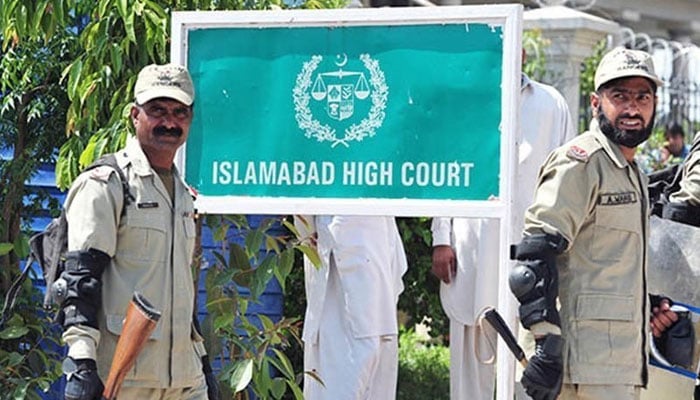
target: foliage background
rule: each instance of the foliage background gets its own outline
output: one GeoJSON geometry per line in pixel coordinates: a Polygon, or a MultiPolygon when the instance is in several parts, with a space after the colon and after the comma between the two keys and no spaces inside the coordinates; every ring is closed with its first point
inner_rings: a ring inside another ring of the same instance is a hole
{"type": "MultiPolygon", "coordinates": [[[[170,14],[176,10],[222,10],[287,8],[283,0],[35,0],[3,0],[0,4],[0,143],[13,149],[12,160],[0,161],[0,294],[5,295],[19,271],[19,260],[27,256],[28,226],[21,226],[20,216],[33,215],[48,207],[56,215],[59,205],[43,191],[30,191],[24,184],[42,163],[56,163],[57,185],[66,189],[81,169],[102,154],[121,148],[131,128],[126,117],[136,74],[145,64],[168,61],[170,14]]],[[[266,390],[273,396],[297,397],[291,382],[300,383],[301,347],[296,339],[300,325],[293,321],[303,315],[305,303],[300,253],[305,250],[291,226],[287,237],[271,240],[264,229],[248,231],[239,215],[209,222],[219,230],[222,254],[209,279],[210,294],[208,332],[229,340],[223,342],[231,354],[243,355],[244,362],[235,364],[222,375],[233,390],[245,380],[244,372],[258,368],[248,379],[257,390],[266,390]],[[241,297],[233,290],[223,290],[229,280],[256,288],[274,276],[286,287],[285,314],[289,317],[280,324],[268,324],[261,330],[246,324],[248,337],[259,339],[253,347],[248,343],[235,343],[241,332],[229,329],[228,321],[240,321],[240,314],[254,298],[241,297]],[[228,245],[225,238],[232,224],[247,231],[243,246],[228,245]],[[289,372],[284,358],[291,363],[294,377],[283,373],[281,382],[263,371],[278,362],[277,370],[289,372]],[[284,349],[284,357],[267,357],[272,348],[284,349]],[[294,267],[287,271],[291,253],[294,267]],[[254,273],[260,265],[270,266],[254,273]],[[256,254],[261,247],[264,255],[256,254]]],[[[406,327],[422,321],[429,329],[430,338],[420,337],[408,328],[401,331],[399,398],[447,398],[437,394],[446,391],[448,323],[438,300],[438,280],[431,275],[430,222],[428,218],[398,218],[410,266],[404,278],[406,288],[398,304],[406,327]]],[[[43,390],[60,375],[58,336],[50,321],[50,316],[37,308],[39,291],[25,280],[14,312],[6,315],[0,329],[0,399],[38,398],[36,390],[43,390]]],[[[527,31],[522,38],[529,59],[522,69],[534,79],[542,79],[547,72],[543,50],[548,44],[537,31],[527,31]]],[[[604,48],[604,42],[582,67],[581,93],[587,96],[592,87],[593,73],[604,48]]],[[[345,0],[308,0],[298,5],[304,8],[335,8],[344,6],[345,0]]],[[[657,131],[649,144],[654,147],[659,135],[657,131]]],[[[587,124],[587,114],[582,113],[581,124],[587,124]]]]}
{"type": "MultiPolygon", "coordinates": [[[[197,10],[282,9],[289,6],[281,0],[244,1],[240,0],[2,0],[0,7],[0,144],[13,152],[10,159],[0,161],[0,293],[4,297],[19,274],[20,261],[28,255],[27,240],[30,227],[21,225],[21,219],[49,207],[55,217],[60,206],[43,191],[30,191],[25,184],[42,163],[56,164],[57,186],[66,190],[81,169],[101,155],[121,148],[131,129],[127,117],[137,72],[146,64],[167,62],[170,43],[170,14],[177,10],[197,10]]],[[[14,309],[2,316],[0,334],[0,398],[34,398],[60,375],[59,333],[50,320],[51,315],[38,308],[40,291],[28,280],[23,283],[14,309]]],[[[249,282],[255,288],[274,275],[283,280],[291,248],[298,249],[300,244],[286,239],[265,241],[265,232],[255,229],[239,254],[248,257],[233,265],[224,259],[215,271],[223,270],[226,277],[253,275],[249,282]],[[264,241],[267,256],[260,259],[253,255],[261,247],[260,238],[264,241]],[[251,274],[246,265],[265,265],[260,274],[251,274]]],[[[253,341],[229,344],[241,349],[253,342],[254,346],[240,353],[248,360],[241,372],[253,371],[250,376],[230,374],[226,383],[235,388],[245,382],[252,382],[251,387],[270,392],[275,399],[288,389],[294,392],[293,378],[282,382],[271,377],[265,363],[283,363],[283,357],[272,357],[265,350],[269,344],[279,340],[278,329],[286,329],[285,324],[268,326],[260,336],[242,321],[253,341]]],[[[344,6],[346,0],[307,0],[288,3],[298,8],[335,8],[344,6]]],[[[218,300],[236,303],[223,318],[235,318],[251,299],[240,296],[211,296],[218,300]]],[[[246,392],[237,394],[241,398],[248,396],[246,392]]],[[[278,371],[288,371],[281,364],[278,371]]]]}

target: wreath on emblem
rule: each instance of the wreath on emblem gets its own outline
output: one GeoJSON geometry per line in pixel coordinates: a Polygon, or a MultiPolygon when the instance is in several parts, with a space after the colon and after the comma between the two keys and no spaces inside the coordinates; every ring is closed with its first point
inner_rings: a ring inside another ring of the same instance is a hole
{"type": "Polygon", "coordinates": [[[293,98],[298,126],[305,132],[305,138],[315,137],[319,142],[328,141],[332,142],[332,147],[342,144],[347,147],[351,141],[361,141],[366,137],[371,137],[375,135],[375,130],[381,126],[385,117],[385,111],[388,94],[388,89],[383,72],[380,68],[377,60],[373,60],[368,54],[361,54],[360,59],[370,74],[370,84],[373,90],[371,96],[372,105],[366,118],[361,121],[346,128],[343,137],[339,138],[336,134],[336,130],[326,124],[322,124],[314,118],[309,107],[310,97],[308,90],[312,83],[311,76],[324,57],[317,55],[312,56],[310,61],[304,62],[302,69],[296,79],[296,84],[293,90],[293,98]]]}

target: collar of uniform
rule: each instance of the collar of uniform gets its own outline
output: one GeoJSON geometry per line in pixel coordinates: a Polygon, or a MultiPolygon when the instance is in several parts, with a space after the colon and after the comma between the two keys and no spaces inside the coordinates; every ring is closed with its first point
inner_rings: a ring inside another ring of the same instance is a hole
{"type": "Polygon", "coordinates": [[[153,174],[154,172],[151,167],[145,154],[141,148],[139,143],[136,137],[130,136],[127,140],[125,148],[119,153],[118,162],[123,169],[126,165],[131,164],[133,172],[140,176],[145,176],[153,174]]]}
{"type": "Polygon", "coordinates": [[[593,118],[591,121],[589,129],[594,135],[601,145],[604,150],[613,161],[619,168],[624,168],[630,164],[626,159],[618,145],[610,140],[600,129],[597,119],[593,118]]]}

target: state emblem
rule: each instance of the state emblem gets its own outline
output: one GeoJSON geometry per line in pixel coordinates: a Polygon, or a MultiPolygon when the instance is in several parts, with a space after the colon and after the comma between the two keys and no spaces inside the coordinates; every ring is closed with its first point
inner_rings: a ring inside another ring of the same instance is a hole
{"type": "Polygon", "coordinates": [[[316,72],[323,61],[323,55],[313,55],[311,60],[303,64],[302,71],[298,74],[293,92],[293,98],[298,126],[303,130],[307,138],[315,138],[318,142],[329,141],[332,147],[342,144],[348,148],[352,141],[361,141],[366,137],[372,137],[383,123],[388,95],[388,91],[383,72],[379,67],[379,63],[367,54],[362,54],[359,58],[366,71],[348,69],[348,56],[340,53],[335,59],[335,69],[316,72]],[[369,109],[365,106],[366,115],[360,122],[344,127],[336,124],[346,120],[351,123],[359,107],[369,99],[369,109]],[[325,117],[314,115],[312,101],[321,104],[325,110],[325,117]],[[343,129],[344,137],[338,137],[336,131],[343,129]],[[317,117],[323,119],[328,116],[327,123],[322,123],[317,117]]]}

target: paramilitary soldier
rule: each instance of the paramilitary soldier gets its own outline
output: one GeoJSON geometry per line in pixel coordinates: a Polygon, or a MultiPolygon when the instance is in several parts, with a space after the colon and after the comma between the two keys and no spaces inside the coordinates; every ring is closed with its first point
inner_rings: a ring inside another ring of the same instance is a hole
{"type": "Polygon", "coordinates": [[[685,223],[693,226],[700,227],[700,131],[695,136],[690,154],[687,157],[682,167],[680,185],[680,189],[669,196],[669,202],[664,205],[663,213],[663,217],[679,222],[685,223]]]}
{"type": "Polygon", "coordinates": [[[68,294],[62,305],[65,329],[63,337],[70,349],[63,367],[67,377],[65,398],[69,400],[98,400],[102,393],[102,379],[107,376],[129,302],[135,290],[144,295],[162,314],[157,326],[126,378],[119,394],[119,399],[163,399],[202,400],[219,397],[211,370],[203,371],[204,346],[193,322],[195,288],[191,267],[195,235],[194,209],[192,197],[173,164],[177,149],[186,141],[193,116],[194,89],[189,73],[181,65],[148,65],[140,71],[134,88],[135,100],[130,115],[137,136],[128,138],[125,148],[116,153],[117,164],[123,171],[134,199],[127,204],[122,218],[123,189],[119,178],[112,167],[102,166],[80,175],[70,189],[65,203],[68,226],[68,249],[66,267],[62,277],[68,284],[68,294]]]}
{"type": "Polygon", "coordinates": [[[603,57],[595,73],[595,92],[589,97],[594,117],[588,130],[551,153],[540,170],[534,201],[525,214],[524,239],[510,251],[512,258],[518,260],[509,278],[511,290],[520,302],[519,314],[522,325],[533,333],[536,341],[535,353],[525,370],[521,381],[527,393],[536,400],[561,399],[639,399],[641,388],[647,384],[648,333],[650,328],[657,337],[678,318],[670,309],[670,299],[648,296],[646,279],[649,209],[646,177],[634,160],[635,148],[648,138],[653,128],[656,103],[656,88],[663,83],[656,75],[651,57],[645,52],[616,48],[603,57]],[[557,297],[562,307],[557,310],[557,297]]]}

